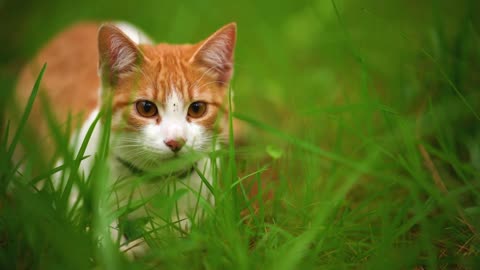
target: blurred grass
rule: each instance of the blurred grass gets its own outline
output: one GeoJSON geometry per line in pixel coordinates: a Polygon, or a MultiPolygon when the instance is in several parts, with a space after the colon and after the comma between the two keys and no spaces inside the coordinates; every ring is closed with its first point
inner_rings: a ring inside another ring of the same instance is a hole
{"type": "MultiPolygon", "coordinates": [[[[194,228],[187,238],[178,238],[171,234],[152,233],[148,239],[153,250],[144,258],[130,263],[118,251],[117,243],[108,240],[106,227],[117,213],[109,213],[105,205],[106,187],[94,179],[103,179],[108,170],[100,157],[93,174],[84,177],[74,174],[66,182],[81,184],[84,203],[78,212],[69,212],[66,199],[70,192],[45,189],[33,192],[27,183],[36,179],[29,169],[43,158],[32,150],[27,157],[25,175],[14,175],[5,137],[0,145],[2,190],[0,201],[0,269],[171,268],[299,269],[303,268],[354,269],[476,269],[480,267],[480,241],[478,231],[480,223],[480,127],[479,122],[480,24],[475,12],[480,9],[476,1],[303,1],[245,1],[238,3],[223,1],[190,2],[110,1],[86,1],[74,3],[50,0],[46,1],[0,1],[1,45],[0,109],[8,110],[18,70],[53,35],[68,25],[81,20],[125,20],[136,24],[160,42],[197,42],[227,22],[236,21],[239,28],[234,82],[236,117],[248,124],[248,139],[245,146],[227,149],[222,157],[222,172],[216,180],[216,208],[211,217],[194,228]],[[265,202],[260,195],[247,197],[254,184],[264,194],[274,189],[275,199],[265,202]],[[14,192],[5,192],[9,182],[14,192]],[[252,175],[239,182],[239,177],[252,175]]],[[[69,156],[60,132],[57,141],[68,168],[74,169],[81,156],[69,156]]],[[[169,208],[168,199],[152,198],[160,207],[169,208]]],[[[45,168],[47,180],[51,168],[45,168]]]]}

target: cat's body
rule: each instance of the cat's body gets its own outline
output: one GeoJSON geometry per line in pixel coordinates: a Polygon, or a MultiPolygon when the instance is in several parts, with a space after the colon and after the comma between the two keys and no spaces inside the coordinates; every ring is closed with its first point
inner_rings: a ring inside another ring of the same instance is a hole
{"type": "MultiPolygon", "coordinates": [[[[24,104],[43,63],[48,63],[39,95],[45,95],[58,122],[63,124],[71,115],[73,126],[81,127],[72,134],[72,146],[78,148],[103,104],[112,97],[112,119],[109,160],[112,182],[162,169],[169,178],[178,178],[169,185],[175,186],[186,186],[191,191],[179,199],[176,215],[183,228],[188,229],[194,208],[198,207],[199,193],[203,199],[213,204],[213,198],[197,173],[197,169],[204,173],[207,180],[211,181],[210,169],[212,161],[206,154],[221,147],[218,135],[227,131],[228,99],[228,85],[232,73],[236,28],[235,24],[227,25],[202,42],[192,45],[174,45],[166,44],[152,45],[151,39],[134,27],[127,24],[107,25],[100,26],[91,22],[73,26],[53,39],[22,72],[16,93],[20,103],[24,104]],[[203,154],[203,158],[183,163],[169,171],[166,164],[195,154],[203,154]]],[[[41,104],[37,99],[29,120],[41,140],[49,141],[49,136],[41,104]]],[[[91,169],[97,149],[103,122],[98,121],[85,153],[89,157],[82,162],[82,170],[87,174],[91,169]]],[[[156,193],[155,187],[146,185],[139,192],[156,193]]],[[[52,144],[47,142],[44,149],[51,153],[52,144]]]]}

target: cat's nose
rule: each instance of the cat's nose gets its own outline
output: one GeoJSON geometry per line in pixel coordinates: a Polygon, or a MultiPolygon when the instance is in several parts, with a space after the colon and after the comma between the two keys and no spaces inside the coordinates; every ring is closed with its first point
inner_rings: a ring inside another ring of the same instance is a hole
{"type": "Polygon", "coordinates": [[[164,140],[164,142],[172,151],[176,153],[177,152],[181,150],[181,149],[185,144],[185,139],[181,138],[178,138],[174,139],[164,140]]]}

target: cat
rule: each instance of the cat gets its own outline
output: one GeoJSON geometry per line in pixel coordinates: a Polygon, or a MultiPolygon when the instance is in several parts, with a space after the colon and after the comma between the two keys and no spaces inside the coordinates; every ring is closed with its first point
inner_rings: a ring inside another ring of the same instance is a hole
{"type": "MultiPolygon", "coordinates": [[[[202,179],[202,175],[211,184],[211,169],[213,161],[205,154],[220,148],[222,140],[228,132],[229,96],[229,85],[233,72],[233,62],[237,31],[235,23],[227,24],[204,40],[192,45],[154,44],[151,38],[137,28],[127,23],[78,23],[59,34],[42,49],[32,62],[27,65],[20,75],[16,93],[21,104],[25,104],[41,66],[47,62],[47,67],[41,83],[39,95],[46,97],[54,116],[59,123],[65,123],[69,115],[81,122],[81,127],[72,134],[72,146],[77,151],[104,103],[111,97],[112,115],[109,160],[111,175],[110,183],[133,176],[146,174],[160,168],[167,173],[158,177],[176,178],[171,185],[180,183],[188,187],[188,192],[179,199],[174,219],[183,231],[188,231],[191,225],[200,214],[192,213],[198,206],[198,194],[209,204],[214,205],[214,199],[202,179]],[[173,169],[168,165],[170,160],[178,160],[181,164],[173,169]],[[187,158],[199,153],[201,158],[193,160],[187,158]]],[[[45,138],[45,150],[52,152],[48,142],[48,130],[44,117],[42,104],[36,99],[29,121],[38,134],[37,138],[45,138]]],[[[99,121],[95,127],[85,153],[86,159],[81,162],[81,171],[87,175],[92,168],[103,122],[99,121]]],[[[153,186],[145,186],[139,191],[153,194],[157,192],[153,186]]]]}

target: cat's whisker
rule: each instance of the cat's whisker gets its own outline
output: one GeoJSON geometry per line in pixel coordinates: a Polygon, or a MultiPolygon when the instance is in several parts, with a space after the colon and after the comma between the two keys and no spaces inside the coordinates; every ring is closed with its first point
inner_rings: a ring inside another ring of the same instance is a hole
{"type": "Polygon", "coordinates": [[[120,144],[116,144],[112,146],[116,148],[123,147],[139,147],[143,145],[144,144],[138,143],[127,143],[123,144],[124,143],[120,144]]]}
{"type": "Polygon", "coordinates": [[[141,142],[127,141],[121,142],[117,141],[111,144],[113,147],[122,146],[141,146],[144,144],[141,142]]]}
{"type": "Polygon", "coordinates": [[[143,142],[139,141],[117,141],[113,144],[116,145],[139,145],[139,146],[143,144],[143,142]]]}
{"type": "Polygon", "coordinates": [[[192,88],[197,86],[198,85],[198,81],[199,83],[207,73],[211,71],[211,70],[217,68],[213,66],[209,68],[205,71],[203,73],[200,77],[200,78],[195,81],[188,90],[191,90],[192,88]]]}
{"type": "Polygon", "coordinates": [[[147,161],[145,166],[149,168],[150,168],[154,167],[152,166],[157,164],[156,163],[157,160],[153,158],[149,158],[151,159],[147,159],[148,163],[147,161]]]}
{"type": "MultiPolygon", "coordinates": [[[[122,152],[118,154],[120,154],[128,156],[131,158],[141,157],[146,154],[149,154],[149,152],[144,149],[140,148],[132,148],[125,151],[126,150],[119,151],[122,152]]],[[[116,150],[114,149],[113,149],[111,150],[116,150]]]]}
{"type": "Polygon", "coordinates": [[[206,86],[214,83],[225,84],[226,84],[225,82],[217,80],[213,81],[210,81],[206,83],[205,83],[198,87],[200,89],[206,86]]]}
{"type": "Polygon", "coordinates": [[[138,146],[115,146],[117,147],[112,147],[113,150],[116,150],[124,152],[140,149],[142,148],[138,146]]]}
{"type": "Polygon", "coordinates": [[[149,76],[147,75],[143,69],[140,69],[140,72],[142,76],[143,74],[143,78],[147,79],[149,84],[153,86],[154,85],[155,85],[154,79],[153,79],[149,76]]]}
{"type": "MultiPolygon", "coordinates": [[[[228,86],[228,83],[218,80],[212,80],[214,81],[210,81],[205,83],[201,85],[200,86],[196,85],[194,87],[198,89],[201,89],[206,86],[212,84],[217,83],[219,84],[228,86]]],[[[193,87],[193,86],[191,87],[192,89],[193,87]]]]}
{"type": "Polygon", "coordinates": [[[121,142],[125,141],[126,142],[141,142],[141,140],[137,138],[121,137],[117,137],[119,138],[115,138],[115,141],[121,142]]]}

